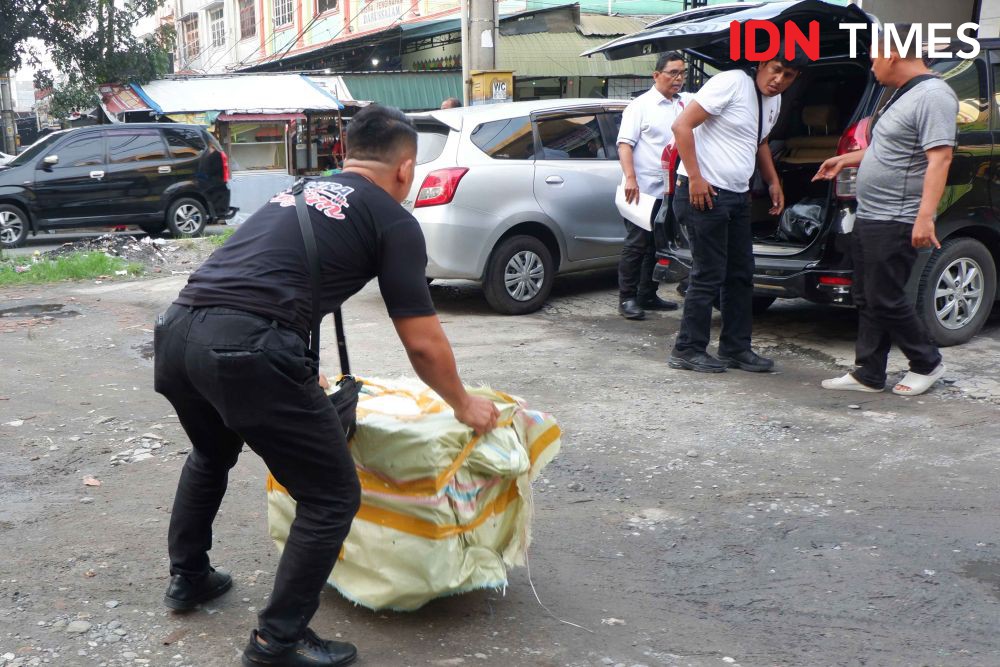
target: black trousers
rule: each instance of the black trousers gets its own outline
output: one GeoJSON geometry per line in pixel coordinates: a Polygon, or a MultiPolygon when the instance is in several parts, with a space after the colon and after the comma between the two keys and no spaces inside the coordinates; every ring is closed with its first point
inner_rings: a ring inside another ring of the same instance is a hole
{"type": "MultiPolygon", "coordinates": [[[[655,256],[656,250],[653,232],[648,231],[629,221],[624,219],[626,235],[619,263],[619,277],[620,303],[634,298],[641,302],[654,296],[659,284],[651,279],[656,260],[655,256]]],[[[653,206],[650,219],[651,228],[663,201],[658,199],[653,206]]]]}
{"type": "Polygon", "coordinates": [[[919,251],[912,247],[912,225],[896,222],[859,219],[855,223],[851,244],[854,275],[852,294],[860,316],[856,346],[856,368],[852,374],[860,383],[880,389],[885,385],[888,356],[892,342],[896,344],[909,360],[910,371],[926,375],[933,371],[943,360],[938,348],[932,342],[905,290],[919,251]]]}
{"type": "Polygon", "coordinates": [[[266,640],[285,645],[298,640],[318,607],[320,592],[333,567],[360,503],[360,485],[338,415],[318,383],[318,365],[299,335],[264,318],[238,310],[217,307],[196,309],[173,305],[155,326],[155,389],[170,401],[193,446],[180,476],[169,527],[168,540],[171,574],[198,575],[208,570],[214,520],[227,487],[228,471],[234,466],[244,442],[263,459],[272,474],[297,502],[296,515],[275,575],[274,588],[267,606],[259,613],[259,627],[266,640]]]}
{"type": "Polygon", "coordinates": [[[713,200],[713,208],[701,212],[690,204],[688,185],[685,178],[678,187],[673,200],[674,213],[678,223],[686,226],[691,244],[692,262],[681,325],[674,347],[677,352],[705,352],[710,339],[713,305],[719,297],[722,316],[722,328],[719,344],[719,354],[725,357],[751,349],[753,279],[754,267],[749,194],[717,189],[718,194],[713,200]]]}

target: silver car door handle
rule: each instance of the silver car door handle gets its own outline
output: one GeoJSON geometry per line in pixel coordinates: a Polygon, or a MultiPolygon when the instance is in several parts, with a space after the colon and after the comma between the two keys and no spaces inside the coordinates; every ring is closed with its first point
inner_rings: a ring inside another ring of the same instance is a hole
{"type": "Polygon", "coordinates": [[[548,176],[545,180],[546,183],[551,184],[564,184],[564,179],[559,176],[548,176]]]}
{"type": "Polygon", "coordinates": [[[94,179],[100,180],[105,176],[105,172],[100,170],[99,170],[89,172],[89,176],[94,179]]]}
{"type": "Polygon", "coordinates": [[[158,169],[158,173],[163,174],[168,174],[172,171],[170,166],[160,166],[158,169]]]}

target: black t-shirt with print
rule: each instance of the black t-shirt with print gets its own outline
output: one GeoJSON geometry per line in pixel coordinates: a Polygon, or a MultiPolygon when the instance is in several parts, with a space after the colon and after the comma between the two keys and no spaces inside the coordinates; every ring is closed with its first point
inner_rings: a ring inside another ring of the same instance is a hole
{"type": "MultiPolygon", "coordinates": [[[[416,219],[380,188],[358,174],[346,173],[307,183],[304,194],[313,223],[321,266],[321,313],[330,313],[377,276],[381,293],[390,317],[426,316],[435,313],[425,277],[427,259],[423,235],[416,219]]],[[[274,319],[307,337],[310,326],[312,305],[312,286],[293,195],[290,189],[276,195],[238,228],[231,238],[192,275],[174,303],[186,306],[226,306],[274,319]]]]}

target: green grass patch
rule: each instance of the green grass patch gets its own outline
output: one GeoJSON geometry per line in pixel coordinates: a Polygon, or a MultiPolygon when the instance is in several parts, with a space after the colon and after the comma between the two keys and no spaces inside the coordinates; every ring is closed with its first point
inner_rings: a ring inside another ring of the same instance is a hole
{"type": "Polygon", "coordinates": [[[99,252],[81,252],[55,258],[42,258],[37,261],[32,257],[9,257],[0,261],[0,286],[47,283],[69,280],[93,279],[103,276],[116,278],[116,272],[126,271],[123,277],[140,275],[144,270],[143,265],[115,257],[111,257],[99,252]],[[24,267],[29,267],[26,271],[17,271],[24,267]]]}
{"type": "Polygon", "coordinates": [[[220,247],[235,233],[236,229],[235,227],[227,227],[221,234],[208,236],[209,242],[216,247],[220,247]]]}

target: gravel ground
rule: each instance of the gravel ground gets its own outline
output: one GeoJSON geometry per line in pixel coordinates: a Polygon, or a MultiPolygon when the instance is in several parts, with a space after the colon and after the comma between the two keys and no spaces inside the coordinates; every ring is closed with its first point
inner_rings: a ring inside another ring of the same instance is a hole
{"type": "MultiPolygon", "coordinates": [[[[412,614],[374,613],[353,606],[328,589],[312,626],[324,636],[341,636],[359,644],[362,665],[634,666],[689,665],[1000,665],[1000,565],[997,481],[1000,329],[995,321],[971,344],[945,351],[949,381],[924,397],[830,394],[818,382],[841,372],[851,357],[854,313],[795,302],[777,306],[756,321],[756,341],[779,362],[777,373],[706,376],[668,369],[664,360],[679,320],[676,314],[658,314],[643,323],[627,322],[614,313],[614,275],[599,273],[561,279],[549,306],[532,316],[512,318],[492,314],[474,285],[449,281],[431,288],[467,383],[487,382],[556,415],[564,429],[563,450],[535,486],[536,515],[530,568],[511,571],[509,588],[441,599],[412,614]]],[[[185,274],[212,250],[195,240],[146,278],[9,289],[0,294],[0,342],[4,351],[0,388],[0,538],[6,557],[0,571],[0,666],[55,665],[236,665],[258,609],[265,604],[278,556],[266,532],[263,465],[251,453],[240,458],[217,524],[213,561],[235,573],[234,591],[187,616],[166,612],[161,601],[167,578],[165,535],[175,482],[189,445],[168,403],[151,390],[151,322],[183,285],[185,274]]],[[[412,375],[375,288],[367,288],[344,309],[353,362],[359,375],[412,375]]],[[[337,369],[332,326],[324,333],[326,370],[337,369]]]]}

